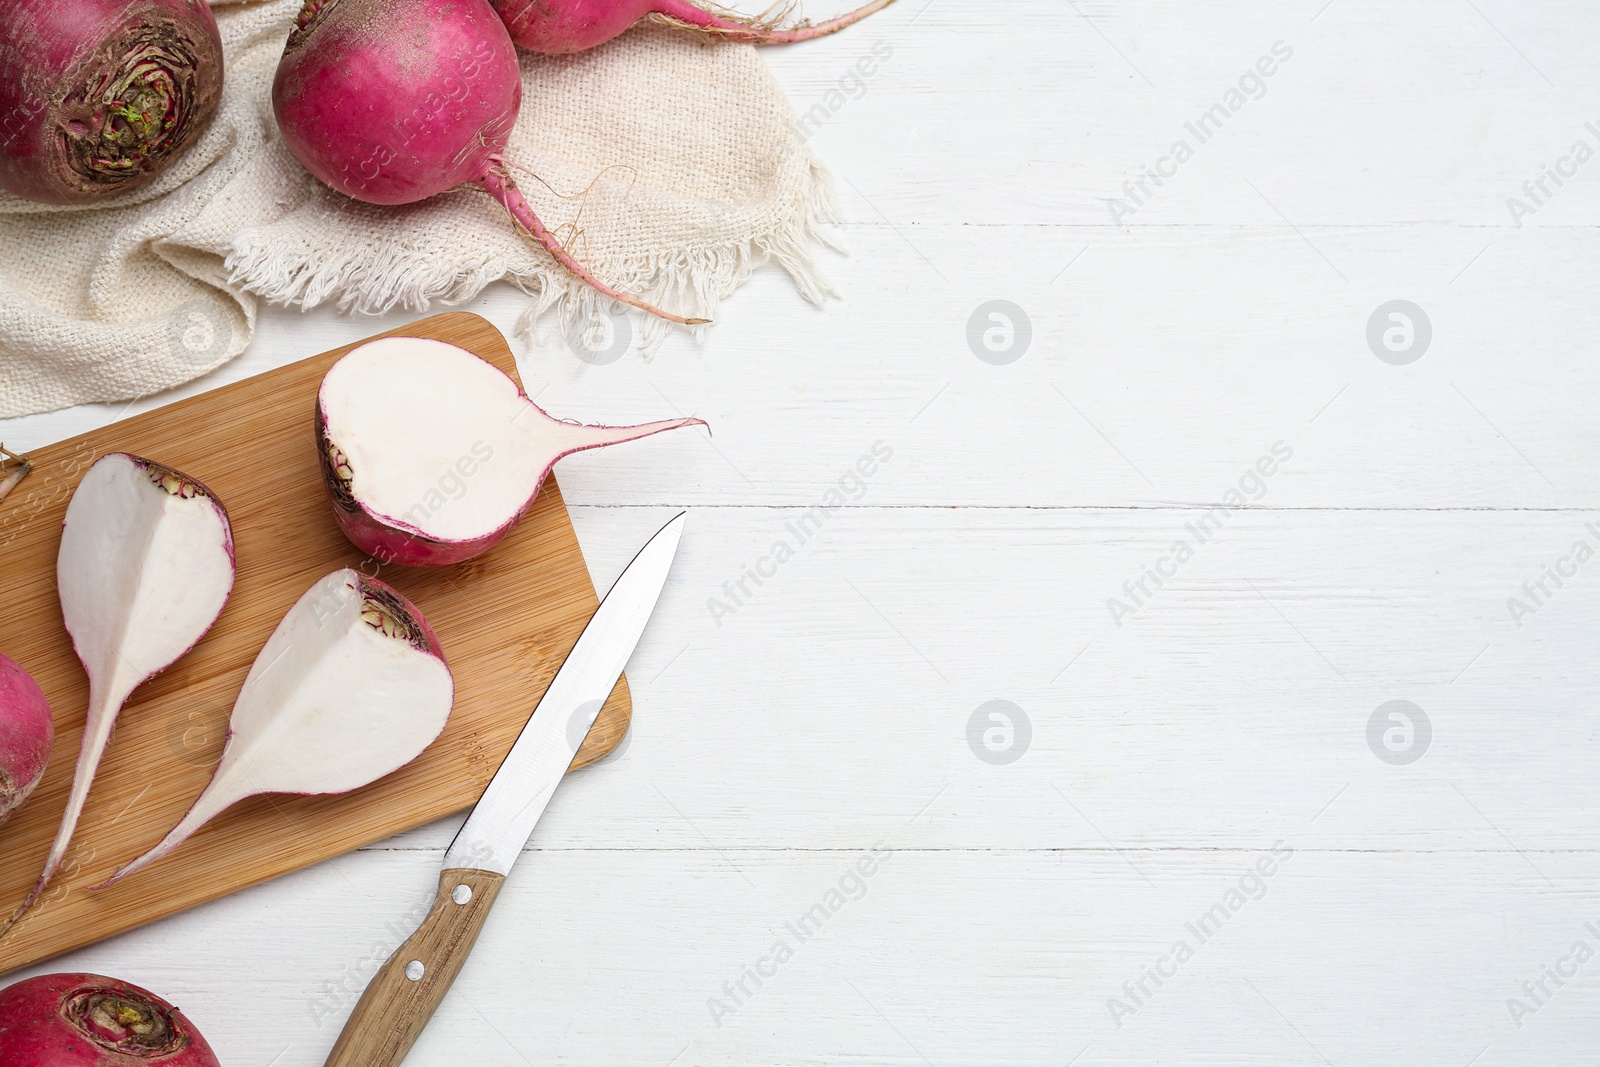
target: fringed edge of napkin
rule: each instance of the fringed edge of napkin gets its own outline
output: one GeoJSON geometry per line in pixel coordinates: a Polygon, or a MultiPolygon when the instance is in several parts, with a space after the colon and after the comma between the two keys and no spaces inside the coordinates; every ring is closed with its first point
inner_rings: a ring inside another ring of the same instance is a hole
{"type": "MultiPolygon", "coordinates": [[[[381,315],[397,308],[426,313],[435,302],[451,306],[472,299],[493,281],[506,280],[533,298],[533,304],[518,318],[516,334],[536,343],[550,339],[545,324],[553,319],[560,335],[572,335],[577,325],[622,308],[623,304],[596,292],[547,258],[532,270],[507,272],[499,256],[463,257],[451,263],[429,263],[401,246],[375,253],[366,247],[311,262],[303,252],[254,244],[242,237],[224,263],[230,282],[274,303],[310,309],[334,300],[341,311],[381,315]]],[[[803,188],[770,229],[737,244],[626,257],[592,269],[611,284],[668,311],[692,317],[711,318],[717,305],[748,279],[756,267],[770,261],[782,266],[806,301],[819,305],[838,294],[815,261],[818,246],[843,254],[844,248],[830,228],[838,221],[831,178],[821,165],[813,161],[803,188]]],[[[643,348],[648,355],[675,327],[655,316],[641,313],[643,348]]],[[[486,213],[500,210],[485,198],[486,213]]]]}

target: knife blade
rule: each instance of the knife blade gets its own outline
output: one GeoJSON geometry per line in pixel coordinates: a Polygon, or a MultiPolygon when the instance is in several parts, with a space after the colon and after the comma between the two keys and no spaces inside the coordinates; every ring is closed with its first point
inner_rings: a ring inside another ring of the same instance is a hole
{"type": "Polygon", "coordinates": [[[613,584],[542,696],[531,717],[446,853],[434,906],[415,933],[395,951],[366,988],[325,1063],[325,1067],[394,1067],[404,1059],[455,979],[477,939],[498,892],[636,646],[658,600],[681,537],[687,513],[680,513],[652,537],[613,584]]]}

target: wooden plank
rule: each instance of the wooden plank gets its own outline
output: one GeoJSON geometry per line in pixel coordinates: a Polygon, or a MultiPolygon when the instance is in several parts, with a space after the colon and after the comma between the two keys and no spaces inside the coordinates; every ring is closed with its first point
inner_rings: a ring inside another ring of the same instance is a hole
{"type": "MultiPolygon", "coordinates": [[[[1600,679],[1591,666],[1599,627],[1600,517],[1554,511],[1241,511],[1119,627],[1106,606],[1200,520],[1200,510],[860,507],[840,511],[730,615],[709,606],[801,518],[799,508],[696,508],[653,624],[632,663],[639,717],[626,745],[592,773],[574,777],[541,822],[535,844],[543,848],[843,848],[927,807],[900,839],[914,848],[1233,848],[1321,813],[1306,845],[1334,849],[1590,849],[1600,837],[1600,805],[1593,804],[1594,722],[1600,679]],[[1004,766],[977,759],[966,733],[975,710],[995,698],[1014,702],[1031,721],[1027,749],[1004,766]],[[1410,765],[1384,763],[1368,746],[1371,715],[1393,699],[1413,701],[1430,720],[1431,740],[1410,765]],[[1544,574],[1582,538],[1597,552],[1558,588],[1544,574]],[[1542,579],[1549,593],[1535,606],[1522,585],[1542,579]],[[1512,597],[1538,609],[1513,619],[1512,597]],[[729,760],[727,752],[773,754],[729,760]]],[[[609,583],[670,508],[572,507],[596,585],[609,583]]],[[[386,847],[443,848],[454,831],[449,820],[396,837],[386,847]]]]}
{"type": "MultiPolygon", "coordinates": [[[[1129,508],[1215,502],[1274,440],[1295,448],[1288,477],[1275,480],[1265,503],[1282,507],[1600,508],[1600,424],[1579,414],[1600,408],[1600,368],[1589,339],[1600,335],[1600,230],[1530,228],[1493,243],[1472,228],[1432,226],[1306,231],[1352,281],[1348,286],[1287,227],[1177,227],[1133,234],[1098,228],[932,225],[907,231],[914,248],[887,226],[849,227],[850,257],[825,262],[846,297],[821,311],[799,303],[787,278],[765,271],[722,309],[705,343],[675,335],[648,361],[636,349],[601,367],[580,361],[559,336],[515,344],[529,392],[555,415],[617,424],[691,413],[708,419],[715,434],[663,434],[646,447],[571,455],[558,466],[567,500],[575,504],[808,505],[877,437],[891,442],[898,456],[872,488],[867,504],[1129,508]],[[1403,367],[1383,363],[1367,348],[1366,323],[1380,303],[1410,298],[1430,315],[1434,338],[1421,360],[1403,367]],[[979,361],[968,346],[966,324],[980,304],[997,297],[1019,304],[1032,319],[1033,341],[1019,361],[1001,367],[979,361]]],[[[373,326],[326,308],[312,313],[267,308],[253,352],[218,373],[223,380],[300,356],[305,335],[355,341],[373,326]]],[[[98,405],[8,422],[4,443],[29,449],[118,416],[126,405],[98,405]]],[[[510,334],[530,298],[498,286],[473,305],[510,334]]],[[[170,401],[166,395],[140,401],[135,411],[170,401]]]]}
{"type": "MultiPolygon", "coordinates": [[[[735,849],[534,851],[510,874],[475,952],[409,1059],[407,1067],[654,1064],[930,1067],[1075,1067],[1410,1065],[1463,1067],[1486,1048],[1477,1067],[1591,1062],[1595,959],[1534,1002],[1521,988],[1583,941],[1600,947],[1600,857],[1592,851],[1538,856],[1550,887],[1511,852],[1324,851],[1302,840],[1306,819],[1280,837],[1267,832],[1235,851],[926,850],[902,845],[909,816],[880,836],[893,855],[801,942],[787,927],[824,899],[880,835],[835,850],[735,849]],[[1239,882],[1278,841],[1295,852],[1259,885],[1239,882]],[[1205,944],[1187,929],[1233,891],[1241,891],[1225,923],[1208,922],[1205,944]],[[775,967],[771,947],[786,937],[794,954],[775,967]],[[1171,950],[1186,938],[1194,956],[1175,967],[1171,950]],[[1518,1027],[1507,999],[1536,1008],[1518,1027]],[[767,957],[760,987],[744,975],[767,957]],[[1136,1009],[1112,1019],[1113,996],[1136,1009]],[[1145,977],[1164,958],[1164,985],[1145,977]],[[744,979],[741,1004],[723,986],[744,979]],[[1144,980],[1140,1004],[1123,987],[1144,980]],[[713,999],[737,1010],[712,1018],[713,999]]],[[[321,1064],[367,981],[435,898],[439,854],[365,850],[73,955],[73,966],[131,977],[172,994],[215,1044],[224,1064],[248,1067],[321,1064]]]]}
{"type": "MultiPolygon", "coordinates": [[[[784,81],[813,146],[836,174],[851,217],[898,224],[912,242],[927,223],[1101,225],[1113,221],[1108,205],[1185,139],[1194,154],[1168,172],[1124,225],[1146,235],[1152,225],[1283,225],[1277,210],[1298,226],[1439,223],[1516,231],[1506,200],[1517,195],[1538,209],[1523,225],[1594,225],[1600,216],[1591,161],[1535,203],[1522,188],[1584,140],[1597,149],[1596,75],[1587,57],[1596,39],[1585,8],[1573,2],[1526,4],[1500,0],[1442,6],[1422,2],[1232,0],[1222,3],[1013,0],[1003,14],[942,3],[899,3],[816,50],[768,49],[765,58],[784,81]],[[1294,53],[1257,85],[1239,82],[1280,42],[1294,53]],[[1220,104],[1229,114],[1197,136],[1188,126],[1220,104]]],[[[967,264],[998,271],[1005,260],[993,256],[967,264]]]]}
{"type": "MultiPolygon", "coordinates": [[[[557,485],[548,480],[523,523],[491,554],[444,570],[382,567],[349,544],[338,530],[321,486],[312,423],[314,395],[324,372],[350,345],[37,451],[35,471],[5,503],[0,647],[34,674],[50,699],[59,733],[47,775],[27,807],[0,831],[0,910],[22,900],[42,869],[70,784],[87,701],[87,682],[61,623],[54,579],[61,518],[82,469],[106,451],[121,450],[157,459],[206,482],[230,510],[239,565],[233,596],[210,634],[178,664],[141,687],[125,707],[67,858],[46,896],[0,942],[0,973],[66,951],[427,822],[474,803],[597,603],[557,485]],[[416,602],[439,634],[457,681],[456,704],[446,731],[417,761],[365,789],[335,797],[264,796],[241,802],[161,863],[103,893],[85,889],[159,840],[200,793],[220,753],[230,706],[256,654],[287,608],[322,574],[346,565],[386,579],[416,602]]],[[[514,360],[498,330],[477,316],[455,312],[391,331],[450,340],[515,373],[514,360]]],[[[627,729],[630,711],[626,682],[621,679],[573,766],[581,766],[609,753],[627,729]]]]}

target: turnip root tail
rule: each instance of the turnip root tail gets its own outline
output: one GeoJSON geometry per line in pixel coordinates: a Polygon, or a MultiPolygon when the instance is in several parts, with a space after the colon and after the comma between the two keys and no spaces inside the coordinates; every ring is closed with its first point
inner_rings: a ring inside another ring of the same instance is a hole
{"type": "Polygon", "coordinates": [[[218,814],[242,798],[215,789],[215,780],[202,794],[191,809],[159,844],[143,855],[123,866],[103,882],[91,887],[95,891],[106,889],[169,854],[218,814]]]}
{"type": "Polygon", "coordinates": [[[90,683],[84,727],[70,794],[53,844],[36,887],[0,931],[1,936],[40,898],[63,863],[121,707],[144,680],[167,668],[200,641],[220,614],[232,588],[235,570],[231,529],[221,503],[197,481],[165,465],[123,453],[109,453],[90,466],[75,490],[63,518],[56,577],[64,624],[90,683]]]}
{"type": "Polygon", "coordinates": [[[128,693],[113,693],[109,708],[103,694],[92,693],[89,712],[67,805],[43,871],[29,895],[0,928],[0,938],[41,898],[65,857],[116,719],[116,712],[128,693]]]}
{"type": "Polygon", "coordinates": [[[243,798],[269,793],[320,794],[343,793],[366,786],[415,759],[443,731],[453,702],[454,682],[435,635],[414,604],[388,585],[347,568],[327,574],[302,595],[280,622],[252,665],[229,719],[229,737],[211,781],[190,810],[158,845],[94,888],[102,890],[170,854],[218,814],[243,798]]]}
{"type": "Polygon", "coordinates": [[[654,13],[664,21],[716,34],[730,39],[758,44],[785,44],[805,41],[835,33],[888,6],[895,0],[875,0],[854,11],[814,25],[805,25],[790,29],[776,29],[724,17],[696,6],[686,0],[655,0],[654,13]]]}
{"type": "Polygon", "coordinates": [[[709,319],[684,317],[669,313],[607,284],[595,276],[563,247],[559,241],[542,223],[524,198],[501,160],[496,159],[479,182],[484,189],[506,208],[516,222],[547,250],[567,271],[598,292],[672,322],[684,325],[699,325],[709,323],[709,319]]]}
{"type": "Polygon", "coordinates": [[[707,426],[705,421],[696,417],[681,417],[672,419],[627,426],[611,426],[591,425],[552,419],[549,428],[556,432],[561,450],[556,459],[581,451],[632,441],[673,429],[694,425],[707,426]]]}
{"type": "Polygon", "coordinates": [[[0,500],[4,499],[32,470],[32,465],[26,456],[12,452],[0,444],[0,500]]]}

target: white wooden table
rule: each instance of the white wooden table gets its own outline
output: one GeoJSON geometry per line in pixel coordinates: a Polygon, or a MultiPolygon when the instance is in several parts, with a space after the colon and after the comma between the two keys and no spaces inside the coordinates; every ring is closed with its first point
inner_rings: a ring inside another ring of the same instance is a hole
{"type": "MultiPolygon", "coordinates": [[[[555,414],[625,421],[693,411],[716,429],[568,460],[559,471],[596,584],[607,585],[646,535],[680,507],[693,512],[679,564],[631,670],[638,717],[625,751],[568,782],[541,823],[465,973],[409,1062],[421,1065],[1122,1064],[1544,1065],[1593,1063],[1600,975],[1596,656],[1600,606],[1600,374],[1600,162],[1566,157],[1600,152],[1600,19],[1590,3],[1495,0],[1012,0],[1002,5],[906,0],[851,33],[767,56],[803,113],[820,105],[814,143],[837,177],[850,255],[828,265],[845,298],[818,312],[770,268],[727,304],[703,346],[675,338],[653,359],[589,366],[561,348],[521,350],[523,376],[555,414]],[[843,478],[848,498],[781,567],[760,561],[843,478]],[[770,575],[734,604],[726,588],[759,564],[770,575]],[[875,446],[893,455],[856,483],[850,473],[875,446]],[[998,299],[1025,311],[1008,321],[975,314],[998,299]],[[852,72],[878,46],[875,73],[852,72]]],[[[450,820],[51,963],[135,979],[180,1001],[233,1067],[319,1066],[355,997],[433,887],[450,820]]],[[[206,388],[405,322],[271,310],[247,356],[193,387],[206,388]]],[[[34,447],[112,420],[119,406],[94,406],[0,425],[7,444],[34,447]]],[[[525,301],[499,287],[471,306],[509,331],[525,301]]]]}

